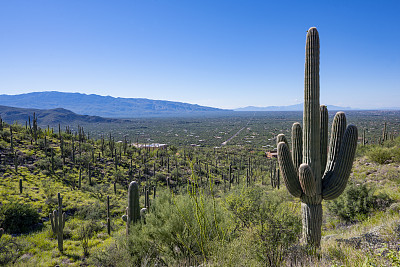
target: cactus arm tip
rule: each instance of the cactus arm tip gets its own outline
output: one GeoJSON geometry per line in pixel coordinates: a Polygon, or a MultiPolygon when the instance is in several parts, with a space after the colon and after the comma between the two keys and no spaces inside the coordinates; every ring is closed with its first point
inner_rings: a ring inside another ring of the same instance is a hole
{"type": "Polygon", "coordinates": [[[284,134],[279,134],[276,139],[277,140],[277,144],[280,144],[278,143],[283,142],[284,142],[287,146],[288,144],[287,140],[284,134]]]}

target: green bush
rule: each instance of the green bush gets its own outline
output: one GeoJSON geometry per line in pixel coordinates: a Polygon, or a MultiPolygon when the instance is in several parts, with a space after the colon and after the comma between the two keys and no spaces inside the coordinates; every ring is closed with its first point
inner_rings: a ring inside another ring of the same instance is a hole
{"type": "Polygon", "coordinates": [[[19,240],[10,236],[3,236],[0,240],[0,266],[6,266],[6,264],[14,262],[15,260],[23,254],[23,250],[25,247],[23,243],[19,240]]]}
{"type": "Polygon", "coordinates": [[[367,155],[371,161],[381,164],[384,164],[389,162],[393,160],[394,154],[394,150],[390,148],[378,146],[372,146],[366,153],[367,155]]]}
{"type": "Polygon", "coordinates": [[[198,192],[197,196],[191,194],[175,196],[168,190],[160,190],[157,197],[146,218],[146,224],[138,223],[132,226],[132,234],[127,238],[118,239],[117,244],[111,244],[107,249],[102,249],[94,250],[92,254],[92,264],[99,266],[119,266],[114,262],[119,262],[123,263],[128,262],[133,266],[139,266],[144,265],[148,266],[161,265],[181,266],[193,261],[199,264],[211,257],[214,252],[216,247],[223,247],[225,243],[229,240],[230,229],[232,224],[228,213],[222,209],[221,204],[215,204],[211,196],[203,197],[203,193],[198,192]]]}
{"type": "Polygon", "coordinates": [[[39,222],[39,214],[36,209],[32,207],[28,204],[24,204],[17,202],[11,202],[4,205],[0,208],[0,227],[4,229],[7,233],[14,234],[26,233],[32,230],[36,227],[39,222]]]}
{"type": "Polygon", "coordinates": [[[99,220],[104,219],[107,213],[107,209],[105,205],[96,200],[93,204],[89,205],[83,205],[79,207],[75,215],[79,218],[85,220],[99,220]]]}
{"type": "Polygon", "coordinates": [[[394,201],[387,195],[382,193],[374,196],[374,189],[368,187],[364,184],[357,185],[353,184],[349,184],[344,192],[340,197],[335,200],[327,202],[328,209],[332,214],[336,215],[340,218],[347,222],[353,222],[363,220],[367,218],[374,210],[383,210],[390,205],[394,201]]]}
{"type": "Polygon", "coordinates": [[[301,233],[301,220],[299,214],[295,211],[294,207],[283,201],[283,197],[279,195],[279,192],[266,194],[262,189],[255,187],[244,189],[227,197],[227,201],[228,209],[233,213],[236,220],[236,229],[250,229],[254,240],[254,257],[259,261],[263,263],[267,266],[279,266],[283,264],[287,255],[290,253],[290,247],[296,243],[301,233]]]}

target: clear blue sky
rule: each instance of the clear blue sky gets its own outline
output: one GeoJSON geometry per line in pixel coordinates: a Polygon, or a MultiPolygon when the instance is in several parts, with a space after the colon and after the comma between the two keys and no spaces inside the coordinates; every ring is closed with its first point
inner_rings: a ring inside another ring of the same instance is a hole
{"type": "Polygon", "coordinates": [[[290,105],[302,102],[306,30],[315,25],[320,32],[321,48],[320,78],[321,82],[321,103],[362,108],[391,107],[400,106],[400,1],[294,1],[210,0],[132,0],[128,1],[72,0],[26,0],[0,0],[0,94],[11,94],[54,90],[68,92],[92,93],[120,97],[137,97],[178,101],[223,108],[232,108],[248,106],[290,105]]]}

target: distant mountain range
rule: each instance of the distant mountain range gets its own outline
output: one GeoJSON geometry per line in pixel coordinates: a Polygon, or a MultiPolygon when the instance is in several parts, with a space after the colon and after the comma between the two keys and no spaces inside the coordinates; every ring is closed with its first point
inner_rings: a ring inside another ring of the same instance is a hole
{"type": "MultiPolygon", "coordinates": [[[[234,109],[234,111],[302,111],[303,109],[303,103],[298,104],[285,106],[273,106],[261,107],[249,106],[241,108],[234,109]]],[[[335,110],[354,110],[350,107],[343,107],[331,105],[327,105],[328,110],[332,111],[335,110]]]]}
{"type": "Polygon", "coordinates": [[[30,116],[31,122],[33,119],[33,113],[37,116],[39,125],[44,126],[48,125],[53,126],[58,124],[65,125],[73,125],[91,123],[102,123],[119,122],[124,120],[116,119],[110,119],[104,118],[97,116],[79,115],[68,110],[61,108],[45,110],[37,109],[30,109],[10,107],[4,106],[0,106],[0,113],[1,117],[5,122],[9,123],[13,123],[17,121],[24,126],[26,120],[27,122],[30,116]]]}
{"type": "Polygon", "coordinates": [[[53,91],[35,92],[25,94],[13,95],[0,95],[0,105],[23,108],[50,109],[62,108],[70,110],[78,114],[114,118],[127,118],[155,116],[179,116],[191,114],[204,114],[229,111],[221,109],[185,103],[159,100],[153,100],[141,98],[125,98],[95,95],[95,94],[68,93],[53,91]]]}

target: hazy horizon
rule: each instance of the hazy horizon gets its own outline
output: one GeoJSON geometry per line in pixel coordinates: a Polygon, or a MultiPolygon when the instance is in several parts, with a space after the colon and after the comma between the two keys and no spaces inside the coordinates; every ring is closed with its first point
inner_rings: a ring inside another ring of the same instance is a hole
{"type": "Polygon", "coordinates": [[[397,12],[400,8],[400,1],[375,2],[371,1],[300,2],[230,1],[126,1],[110,2],[88,1],[80,2],[62,1],[37,3],[37,1],[0,1],[0,48],[2,59],[0,63],[0,89],[3,94],[18,94],[43,91],[75,92],[117,97],[175,101],[217,108],[232,109],[250,106],[260,107],[293,105],[303,102],[304,53],[306,31],[313,26],[318,27],[321,43],[320,79],[321,83],[321,104],[325,104],[363,109],[398,107],[400,98],[400,35],[397,28],[400,22],[397,12]]]}

